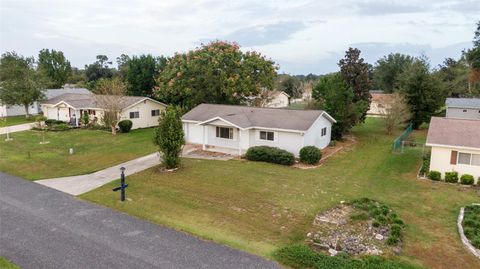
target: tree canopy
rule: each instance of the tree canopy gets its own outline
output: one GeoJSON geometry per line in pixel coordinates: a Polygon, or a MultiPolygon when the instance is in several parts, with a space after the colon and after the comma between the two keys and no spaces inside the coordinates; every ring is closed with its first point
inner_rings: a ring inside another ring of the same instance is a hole
{"type": "Polygon", "coordinates": [[[142,55],[138,56],[134,56],[126,62],[127,69],[125,77],[128,87],[128,95],[144,96],[153,97],[153,90],[155,86],[155,79],[159,73],[164,67],[166,63],[166,59],[163,57],[158,57],[156,58],[151,55],[142,55]]]}
{"type": "Polygon", "coordinates": [[[1,56],[0,63],[0,103],[10,105],[23,105],[25,109],[27,119],[29,116],[29,106],[33,104],[36,101],[40,100],[44,97],[45,81],[41,74],[34,69],[34,58],[26,58],[13,52],[6,52],[1,56]]]}
{"type": "Polygon", "coordinates": [[[188,52],[175,55],[169,58],[165,67],[156,79],[157,85],[155,89],[155,95],[161,100],[167,103],[179,105],[187,109],[191,108],[201,103],[241,104],[246,102],[248,96],[257,96],[263,88],[273,90],[273,81],[276,75],[276,67],[273,61],[255,51],[242,52],[237,44],[220,41],[215,41],[188,52]]]}
{"type": "Polygon", "coordinates": [[[109,79],[113,77],[114,73],[111,67],[112,62],[107,59],[109,58],[105,55],[97,55],[96,58],[97,59],[94,63],[85,66],[85,73],[87,80],[88,85],[87,86],[92,90],[95,86],[96,81],[102,78],[109,79]]]}
{"type": "Polygon", "coordinates": [[[65,57],[62,51],[51,50],[47,49],[43,49],[39,52],[38,59],[38,70],[44,74],[48,80],[48,87],[55,88],[61,88],[68,80],[72,74],[72,69],[69,61],[65,57]]]}
{"type": "Polygon", "coordinates": [[[373,79],[374,85],[376,89],[381,90],[387,93],[392,93],[398,90],[399,85],[399,78],[406,68],[407,68],[411,65],[413,61],[413,57],[406,55],[398,53],[391,53],[390,55],[384,56],[376,62],[373,71],[373,79]]]}

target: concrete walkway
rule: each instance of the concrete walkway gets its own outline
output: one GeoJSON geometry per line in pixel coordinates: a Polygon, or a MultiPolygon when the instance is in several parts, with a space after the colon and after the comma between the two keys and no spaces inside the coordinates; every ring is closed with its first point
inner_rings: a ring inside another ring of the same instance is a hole
{"type": "Polygon", "coordinates": [[[116,179],[120,178],[120,167],[126,167],[125,175],[130,175],[144,170],[160,164],[159,152],[135,159],[112,167],[89,174],[76,176],[38,180],[34,182],[67,193],[74,195],[79,195],[95,189],[116,179]]]}
{"type": "Polygon", "coordinates": [[[33,127],[35,123],[24,123],[26,124],[22,124],[5,127],[0,128],[0,135],[8,133],[7,132],[7,131],[11,133],[23,131],[29,130],[33,127]]]}

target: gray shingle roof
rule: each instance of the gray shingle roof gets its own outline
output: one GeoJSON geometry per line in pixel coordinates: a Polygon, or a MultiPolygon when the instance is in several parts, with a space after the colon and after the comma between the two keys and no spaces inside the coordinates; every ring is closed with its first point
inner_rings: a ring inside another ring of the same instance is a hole
{"type": "Polygon", "coordinates": [[[182,117],[182,120],[196,121],[201,122],[209,120],[214,118],[219,117],[242,128],[260,127],[282,129],[305,131],[308,130],[315,121],[325,111],[319,110],[301,110],[270,108],[265,108],[242,106],[211,104],[201,104],[191,110],[182,117]]]}
{"type": "Polygon", "coordinates": [[[45,91],[45,95],[46,99],[50,99],[61,95],[64,94],[68,93],[85,94],[89,94],[91,93],[88,89],[84,88],[67,88],[63,89],[48,89],[45,91]]]}
{"type": "Polygon", "coordinates": [[[435,144],[440,145],[454,146],[474,148],[480,148],[480,120],[455,119],[449,118],[432,117],[429,127],[426,144],[429,145],[435,144]]]}
{"type": "Polygon", "coordinates": [[[480,98],[448,98],[447,97],[446,102],[447,107],[466,108],[480,108],[480,98]]]}
{"type": "MultiPolygon", "coordinates": [[[[42,104],[49,104],[53,105],[63,101],[74,107],[78,109],[98,108],[97,99],[98,95],[93,94],[69,93],[63,94],[42,102],[42,104]]],[[[124,108],[134,104],[148,97],[130,96],[126,96],[122,98],[122,107],[124,108]]]]}

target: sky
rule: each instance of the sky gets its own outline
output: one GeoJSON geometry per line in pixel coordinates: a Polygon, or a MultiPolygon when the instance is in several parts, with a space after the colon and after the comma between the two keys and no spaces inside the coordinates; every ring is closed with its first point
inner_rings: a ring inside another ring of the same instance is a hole
{"type": "Polygon", "coordinates": [[[184,52],[214,40],[236,41],[244,51],[253,50],[258,51],[275,61],[281,72],[296,74],[322,74],[338,70],[337,62],[349,47],[358,47],[366,61],[373,64],[382,56],[392,52],[398,52],[418,56],[424,54],[430,58],[432,66],[440,64],[446,57],[459,58],[462,50],[471,47],[475,25],[480,19],[480,0],[405,0],[401,1],[357,0],[224,0],[85,0],[81,1],[51,0],[26,1],[22,0],[0,0],[0,52],[14,51],[25,56],[37,56],[39,50],[46,48],[61,50],[74,66],[81,68],[94,61],[97,54],[105,54],[113,61],[122,53],[130,55],[148,54],[170,56],[177,52],[184,52]]]}

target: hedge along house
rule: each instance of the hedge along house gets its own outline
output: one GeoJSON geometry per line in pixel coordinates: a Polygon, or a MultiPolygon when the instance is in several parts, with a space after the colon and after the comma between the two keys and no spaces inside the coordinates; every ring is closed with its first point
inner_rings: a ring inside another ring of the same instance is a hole
{"type": "MultiPolygon", "coordinates": [[[[96,121],[101,124],[104,112],[104,110],[98,106],[98,98],[102,98],[102,96],[93,94],[75,94],[67,93],[50,99],[46,101],[42,102],[41,106],[45,116],[49,119],[58,120],[68,122],[72,125],[76,126],[80,126],[81,115],[88,114],[91,121],[96,121]]],[[[133,124],[132,129],[152,127],[158,125],[158,121],[160,114],[166,107],[166,105],[153,99],[147,97],[129,96],[124,96],[119,99],[122,110],[120,114],[122,120],[131,120],[133,124]]]]}
{"type": "Polygon", "coordinates": [[[310,145],[320,148],[324,148],[330,144],[332,124],[336,122],[327,112],[319,110],[299,110],[225,105],[207,104],[200,104],[182,117],[186,143],[202,145],[203,149],[238,155],[242,155],[249,147],[262,145],[276,147],[286,150],[298,156],[301,148],[310,145]]]}
{"type": "Polygon", "coordinates": [[[444,178],[446,172],[458,172],[459,176],[466,174],[473,175],[476,182],[480,176],[480,120],[459,119],[432,117],[429,127],[426,145],[431,147],[430,171],[439,171],[444,178]]]}

